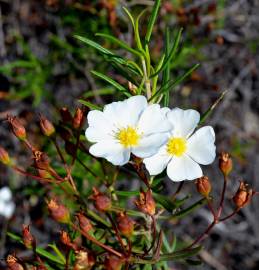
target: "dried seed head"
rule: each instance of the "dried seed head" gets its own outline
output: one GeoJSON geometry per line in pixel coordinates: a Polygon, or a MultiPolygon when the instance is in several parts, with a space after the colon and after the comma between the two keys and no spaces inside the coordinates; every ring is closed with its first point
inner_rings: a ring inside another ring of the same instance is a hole
{"type": "Polygon", "coordinates": [[[94,194],[90,196],[90,199],[93,199],[94,201],[95,206],[97,210],[104,212],[110,210],[112,205],[111,199],[106,195],[102,193],[95,188],[93,188],[93,190],[94,194]]]}
{"type": "Polygon", "coordinates": [[[9,165],[10,163],[10,158],[8,153],[5,149],[0,146],[0,162],[6,165],[9,165]]]}
{"type": "Polygon", "coordinates": [[[50,168],[50,163],[48,155],[46,153],[36,150],[33,151],[34,164],[37,169],[45,170],[49,170],[50,168]]]}
{"type": "Polygon", "coordinates": [[[75,129],[79,129],[83,124],[84,118],[84,113],[82,109],[78,108],[77,107],[73,120],[73,126],[75,129]]]}
{"type": "Polygon", "coordinates": [[[12,255],[8,255],[7,259],[6,260],[7,265],[9,270],[24,270],[24,267],[19,263],[17,258],[16,257],[12,255]]]}
{"type": "Polygon", "coordinates": [[[81,228],[81,230],[85,232],[86,233],[88,233],[91,229],[92,231],[93,227],[89,219],[85,217],[82,213],[78,213],[77,216],[80,228],[81,228]]]}
{"type": "Polygon", "coordinates": [[[105,264],[105,269],[108,270],[121,270],[124,263],[123,259],[122,259],[118,257],[113,255],[108,255],[110,256],[106,257],[105,264]]]}
{"type": "Polygon", "coordinates": [[[156,205],[154,200],[152,196],[152,192],[150,189],[146,192],[142,191],[140,192],[140,196],[139,200],[135,201],[136,206],[143,212],[148,215],[153,216],[155,213],[156,209],[156,205]]]}
{"type": "Polygon", "coordinates": [[[134,229],[134,224],[135,224],[134,220],[133,220],[125,213],[120,213],[118,217],[117,218],[117,225],[120,232],[127,237],[131,237],[133,233],[134,229]]]}
{"type": "Polygon", "coordinates": [[[58,203],[56,199],[51,199],[47,204],[49,212],[53,219],[57,221],[57,222],[64,223],[68,223],[70,220],[70,215],[68,209],[62,204],[58,203]]]}
{"type": "Polygon", "coordinates": [[[238,189],[234,197],[233,196],[233,200],[237,208],[242,208],[248,204],[249,204],[253,195],[253,190],[246,184],[242,181],[241,181],[238,189]]]}
{"type": "Polygon", "coordinates": [[[17,117],[11,115],[7,115],[7,120],[10,125],[12,131],[15,136],[21,140],[25,140],[26,138],[26,131],[24,127],[21,123],[17,117]]]}
{"type": "Polygon", "coordinates": [[[94,259],[93,255],[84,250],[80,250],[76,252],[76,258],[73,270],[91,270],[95,263],[95,259],[94,259]]]}
{"type": "Polygon", "coordinates": [[[45,117],[46,116],[40,115],[40,126],[42,131],[44,135],[49,137],[53,135],[55,133],[55,129],[54,125],[45,117]]]}
{"type": "Polygon", "coordinates": [[[211,184],[209,178],[207,176],[203,176],[203,177],[197,179],[195,183],[196,183],[196,186],[197,190],[202,196],[207,197],[208,197],[211,191],[211,184]]]}
{"type": "Polygon", "coordinates": [[[35,239],[32,234],[31,234],[29,225],[23,225],[22,236],[23,234],[23,242],[26,248],[30,249],[34,247],[35,247],[36,242],[35,239]]]}
{"type": "Polygon", "coordinates": [[[225,177],[229,175],[229,174],[232,170],[233,166],[233,163],[231,158],[229,154],[230,153],[223,152],[220,154],[219,161],[219,167],[221,171],[225,177]]]}

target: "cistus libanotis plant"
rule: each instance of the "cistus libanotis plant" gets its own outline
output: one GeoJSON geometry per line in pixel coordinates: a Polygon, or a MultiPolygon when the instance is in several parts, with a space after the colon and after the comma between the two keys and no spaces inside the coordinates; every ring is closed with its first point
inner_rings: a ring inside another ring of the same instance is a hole
{"type": "Polygon", "coordinates": [[[102,269],[170,269],[170,265],[175,262],[194,265],[200,264],[199,253],[202,248],[201,244],[215,225],[225,221],[234,216],[258,193],[242,181],[237,191],[233,196],[233,211],[225,215],[223,211],[227,186],[231,183],[232,159],[228,153],[220,153],[219,158],[219,169],[222,173],[222,191],[218,195],[213,189],[213,185],[219,185],[219,180],[210,180],[208,176],[204,176],[200,165],[209,165],[216,159],[215,133],[211,126],[202,126],[212,111],[223,97],[224,92],[219,98],[202,116],[194,109],[168,108],[170,92],[199,66],[195,65],[174,80],[170,79],[170,64],[178,52],[182,29],[177,34],[172,45],[169,31],[166,30],[164,52],[160,59],[156,60],[150,55],[152,30],[160,7],[160,1],[155,1],[144,36],[139,31],[140,20],[145,11],[135,18],[125,9],[133,28],[135,45],[129,45],[113,36],[101,33],[96,34],[127,52],[132,57],[125,58],[109,50],[92,40],[79,36],[75,37],[97,50],[119,73],[129,84],[120,84],[112,78],[96,71],[91,72],[116,89],[120,100],[106,105],[93,103],[88,100],[81,99],[82,106],[76,109],[73,116],[67,108],[60,109],[61,120],[55,125],[42,114],[39,119],[42,132],[56,151],[58,159],[54,158],[33,144],[26,129],[16,116],[7,115],[7,120],[13,133],[26,147],[33,157],[31,168],[22,168],[1,146],[0,151],[0,161],[20,174],[37,181],[46,189],[46,206],[50,217],[60,225],[60,240],[44,248],[31,231],[29,224],[24,224],[21,230],[21,238],[9,231],[9,236],[22,243],[26,249],[31,250],[31,256],[24,258],[16,254],[11,254],[5,259],[9,269],[71,269],[75,270],[102,269]],[[213,218],[207,229],[190,236],[190,240],[174,234],[175,226],[180,226],[179,220],[191,214],[201,206],[207,206],[213,218]],[[195,185],[200,198],[195,202],[181,190],[184,184],[195,185]],[[127,185],[134,179],[139,181],[138,189],[129,191],[121,188],[120,179],[127,185]],[[167,176],[171,179],[169,195],[163,195],[164,180],[167,176]]]}

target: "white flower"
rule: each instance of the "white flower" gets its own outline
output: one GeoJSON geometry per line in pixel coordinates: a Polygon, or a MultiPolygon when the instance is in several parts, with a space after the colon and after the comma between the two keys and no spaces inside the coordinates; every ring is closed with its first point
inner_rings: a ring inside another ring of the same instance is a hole
{"type": "Polygon", "coordinates": [[[168,108],[161,109],[158,104],[148,105],[146,98],[143,96],[134,96],[119,102],[114,102],[105,106],[103,111],[94,110],[89,112],[88,117],[88,122],[89,126],[86,131],[86,136],[89,141],[96,143],[89,148],[89,150],[92,155],[104,158],[115,165],[124,165],[129,161],[131,153],[141,158],[148,157],[155,154],[163,143],[164,144],[167,139],[167,133],[170,129],[170,123],[166,120],[165,115],[169,110],[168,108]]]}
{"type": "Polygon", "coordinates": [[[161,147],[157,153],[150,157],[143,159],[147,169],[151,175],[156,175],[162,172],[167,166],[167,174],[170,179],[174,181],[192,180],[202,176],[203,174],[200,165],[198,164],[207,165],[213,162],[216,154],[215,152],[216,148],[214,144],[215,140],[215,134],[213,128],[209,126],[206,126],[199,129],[192,135],[200,120],[200,114],[194,110],[184,110],[176,108],[166,114],[167,119],[171,122],[171,131],[168,135],[168,139],[161,147]]]}
{"type": "Polygon", "coordinates": [[[13,201],[12,200],[12,195],[11,191],[8,187],[4,187],[0,189],[0,215],[1,215],[8,219],[13,215],[15,209],[15,205],[13,201]]]}

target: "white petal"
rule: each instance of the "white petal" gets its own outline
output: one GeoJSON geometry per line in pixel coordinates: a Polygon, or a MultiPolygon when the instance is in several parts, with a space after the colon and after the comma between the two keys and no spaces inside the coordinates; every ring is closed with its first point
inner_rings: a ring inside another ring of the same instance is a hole
{"type": "Polygon", "coordinates": [[[167,174],[169,178],[173,181],[193,180],[202,176],[203,174],[199,164],[194,161],[189,157],[186,155],[181,156],[183,157],[173,157],[169,163],[167,167],[167,174]]]}
{"type": "Polygon", "coordinates": [[[171,123],[173,126],[173,135],[175,136],[186,137],[190,136],[198,124],[200,120],[200,116],[199,112],[196,111],[191,109],[187,110],[183,110],[179,108],[175,108],[166,114],[168,119],[171,123]]]}
{"type": "Polygon", "coordinates": [[[86,130],[85,134],[87,139],[92,142],[96,142],[100,140],[104,140],[112,134],[113,125],[111,121],[107,118],[105,116],[103,112],[96,110],[94,110],[89,112],[87,117],[89,126],[86,130]]]}
{"type": "Polygon", "coordinates": [[[139,146],[132,148],[132,153],[138,157],[143,158],[149,157],[155,154],[159,149],[168,139],[168,134],[166,133],[156,133],[158,134],[154,134],[141,138],[139,145],[139,146]]]}
{"type": "Polygon", "coordinates": [[[124,165],[129,162],[130,158],[130,149],[128,148],[124,148],[123,150],[113,154],[106,157],[106,159],[114,165],[116,166],[120,166],[124,165]]]}
{"type": "Polygon", "coordinates": [[[0,189],[0,200],[3,201],[10,201],[12,198],[12,193],[10,189],[8,188],[10,187],[4,187],[0,189]]]}
{"type": "Polygon", "coordinates": [[[91,146],[89,150],[90,153],[95,156],[105,158],[109,161],[115,165],[122,165],[126,164],[129,160],[129,151],[128,149],[124,149],[119,143],[109,140],[111,141],[101,141],[91,146]]]}
{"type": "Polygon", "coordinates": [[[166,146],[162,146],[156,154],[150,157],[144,159],[143,162],[145,164],[146,168],[150,174],[151,175],[156,175],[161,173],[166,167],[168,163],[171,158],[167,153],[166,150],[166,146]]]}
{"type": "Polygon", "coordinates": [[[4,217],[8,219],[11,218],[14,212],[15,208],[15,204],[12,202],[11,202],[5,205],[5,207],[4,212],[2,214],[4,217]]]}
{"type": "Polygon", "coordinates": [[[161,109],[159,104],[153,104],[149,106],[148,106],[142,114],[139,121],[138,126],[139,132],[144,134],[147,135],[162,132],[166,132],[170,130],[171,126],[165,115],[168,111],[168,108],[165,108],[161,109]]]}
{"type": "Polygon", "coordinates": [[[213,128],[209,126],[205,126],[196,131],[188,140],[187,143],[187,154],[194,160],[200,164],[205,165],[207,165],[213,162],[215,158],[216,154],[216,147],[214,143],[215,141],[215,134],[213,128]]]}
{"type": "Polygon", "coordinates": [[[103,111],[106,117],[107,118],[111,120],[118,128],[129,126],[135,126],[137,123],[141,114],[143,111],[147,106],[147,101],[145,97],[143,96],[133,96],[124,101],[114,102],[105,106],[103,111]]]}
{"type": "Polygon", "coordinates": [[[101,130],[97,128],[93,127],[88,127],[85,132],[85,135],[88,141],[92,142],[96,142],[104,140],[109,140],[113,138],[114,131],[104,132],[104,130],[101,130]]]}

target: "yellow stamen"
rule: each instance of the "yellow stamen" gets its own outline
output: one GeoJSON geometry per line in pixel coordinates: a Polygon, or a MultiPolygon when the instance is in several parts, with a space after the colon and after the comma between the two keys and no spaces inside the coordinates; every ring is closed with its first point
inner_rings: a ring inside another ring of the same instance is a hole
{"type": "Polygon", "coordinates": [[[174,138],[170,138],[167,144],[167,151],[170,155],[174,155],[179,157],[183,155],[186,151],[187,147],[186,140],[185,138],[177,137],[172,137],[174,138]]]}
{"type": "Polygon", "coordinates": [[[126,148],[134,146],[137,146],[139,142],[140,136],[137,132],[136,128],[135,128],[128,126],[128,127],[120,129],[118,133],[116,134],[116,138],[119,140],[120,144],[121,144],[126,148]]]}

